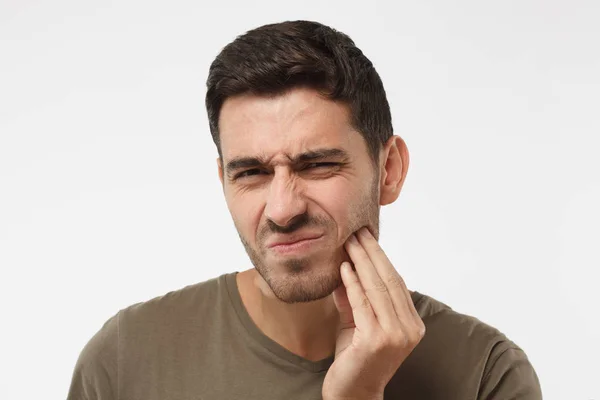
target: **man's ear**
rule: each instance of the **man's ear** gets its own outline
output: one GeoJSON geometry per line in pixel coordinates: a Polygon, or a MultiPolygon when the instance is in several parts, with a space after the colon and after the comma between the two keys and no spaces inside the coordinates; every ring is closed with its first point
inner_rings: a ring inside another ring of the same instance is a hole
{"type": "Polygon", "coordinates": [[[409,163],[409,155],[407,147],[404,141],[401,137],[394,135],[389,139],[381,153],[380,205],[386,205],[392,203],[398,198],[407,174],[409,163]]]}

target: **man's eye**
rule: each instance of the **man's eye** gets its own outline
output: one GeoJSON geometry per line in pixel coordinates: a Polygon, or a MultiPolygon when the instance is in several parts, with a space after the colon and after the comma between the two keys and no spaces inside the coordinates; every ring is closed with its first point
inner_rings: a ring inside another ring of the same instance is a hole
{"type": "Polygon", "coordinates": [[[251,170],[246,170],[241,172],[236,175],[235,174],[235,179],[257,175],[265,172],[259,169],[249,169],[251,170]]]}
{"type": "Polygon", "coordinates": [[[305,165],[303,169],[309,169],[322,168],[326,168],[333,167],[338,165],[338,163],[332,162],[319,162],[317,163],[310,163],[305,165]]]}

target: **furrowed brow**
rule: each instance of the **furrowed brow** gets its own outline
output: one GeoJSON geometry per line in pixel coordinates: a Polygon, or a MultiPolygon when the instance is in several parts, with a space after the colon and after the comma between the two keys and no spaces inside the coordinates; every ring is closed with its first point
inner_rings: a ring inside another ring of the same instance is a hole
{"type": "MultiPolygon", "coordinates": [[[[287,158],[294,164],[304,163],[317,161],[323,159],[334,158],[346,160],[350,158],[347,152],[341,149],[335,148],[325,148],[323,149],[318,149],[305,152],[292,157],[288,156],[287,158]]],[[[242,169],[254,168],[266,166],[267,162],[264,158],[256,157],[240,157],[230,160],[226,165],[226,174],[231,175],[236,171],[242,169]]]]}
{"type": "Polygon", "coordinates": [[[236,171],[241,169],[257,167],[264,165],[264,161],[259,158],[255,157],[238,157],[240,158],[235,158],[229,161],[226,165],[226,171],[229,176],[236,171]]]}
{"type": "Polygon", "coordinates": [[[295,163],[311,162],[323,159],[334,158],[349,159],[349,156],[347,152],[341,149],[335,148],[327,148],[323,149],[318,149],[306,152],[298,155],[291,160],[295,163]]]}

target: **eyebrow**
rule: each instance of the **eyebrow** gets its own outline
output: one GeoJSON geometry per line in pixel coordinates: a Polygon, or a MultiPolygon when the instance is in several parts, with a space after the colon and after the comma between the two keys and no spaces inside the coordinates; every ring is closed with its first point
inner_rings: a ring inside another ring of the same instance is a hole
{"type": "MultiPolygon", "coordinates": [[[[344,150],[336,148],[322,148],[304,152],[292,157],[287,155],[292,164],[296,164],[310,162],[331,158],[340,158],[345,160],[350,158],[348,153],[344,150]]],[[[236,157],[229,161],[226,165],[227,174],[230,175],[237,170],[247,168],[258,167],[266,165],[267,163],[266,157],[236,157]]]]}

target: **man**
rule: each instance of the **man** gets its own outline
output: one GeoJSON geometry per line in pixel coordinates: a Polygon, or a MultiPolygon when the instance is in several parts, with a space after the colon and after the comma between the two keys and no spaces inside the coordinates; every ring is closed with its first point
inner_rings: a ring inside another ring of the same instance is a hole
{"type": "Polygon", "coordinates": [[[315,22],[295,21],[264,26],[245,33],[223,49],[210,67],[206,102],[211,132],[218,151],[218,173],[232,218],[254,268],[209,280],[121,310],[102,327],[82,351],[74,372],[68,399],[146,399],[330,399],[541,399],[538,378],[523,351],[495,329],[474,318],[459,314],[428,296],[407,289],[404,282],[379,245],[379,207],[397,200],[408,170],[409,158],[405,142],[393,133],[391,116],[383,85],[375,69],[348,36],[315,22]]]}

